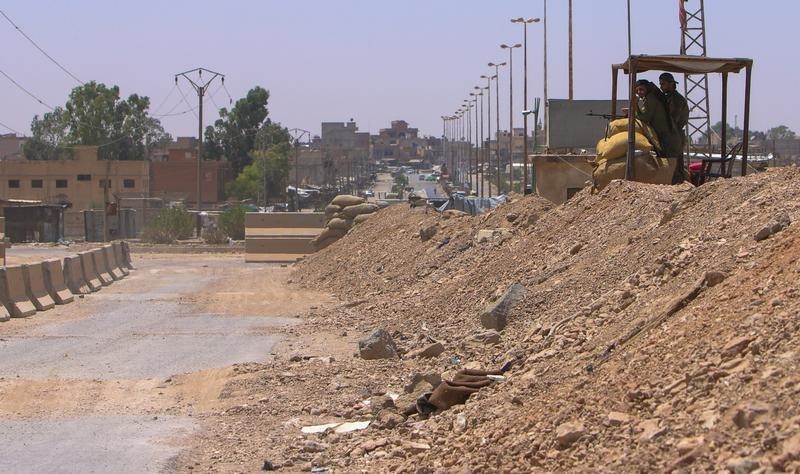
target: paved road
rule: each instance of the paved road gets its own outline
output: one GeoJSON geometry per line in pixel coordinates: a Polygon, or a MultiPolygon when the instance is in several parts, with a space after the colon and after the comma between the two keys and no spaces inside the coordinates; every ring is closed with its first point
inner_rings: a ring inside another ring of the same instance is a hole
{"type": "MultiPolygon", "coordinates": [[[[0,325],[0,376],[8,382],[23,380],[125,380],[162,379],[172,375],[246,362],[266,360],[277,338],[269,334],[269,328],[286,324],[287,319],[198,313],[193,305],[177,297],[206,288],[212,289],[215,280],[209,268],[242,265],[240,259],[206,259],[193,255],[177,260],[144,260],[129,277],[79,301],[41,314],[51,322],[19,331],[12,331],[15,320],[0,325]],[[67,316],[69,311],[86,311],[87,317],[58,322],[58,311],[67,316]]],[[[0,420],[0,472],[154,472],[168,467],[169,460],[177,454],[180,447],[163,441],[191,432],[196,426],[190,417],[139,416],[129,413],[61,417],[57,412],[49,417],[10,417],[0,420]]],[[[0,392],[0,408],[4,402],[0,392]]]]}

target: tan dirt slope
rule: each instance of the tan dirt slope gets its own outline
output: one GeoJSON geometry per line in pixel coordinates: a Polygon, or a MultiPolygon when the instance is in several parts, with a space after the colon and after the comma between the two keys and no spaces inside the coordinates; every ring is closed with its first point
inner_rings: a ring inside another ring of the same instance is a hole
{"type": "Polygon", "coordinates": [[[194,465],[211,470],[253,470],[264,464],[287,472],[326,468],[344,472],[493,472],[566,471],[645,472],[669,470],[750,472],[755,469],[796,471],[800,469],[800,259],[800,169],[786,167],[742,178],[717,181],[703,186],[655,186],[617,180],[596,196],[584,191],[559,207],[532,196],[503,205],[486,216],[449,218],[400,205],[383,209],[339,241],[299,263],[291,277],[296,284],[336,294],[345,303],[311,310],[300,324],[287,331],[294,341],[267,364],[242,367],[251,375],[245,382],[228,386],[225,393],[248,401],[222,414],[220,429],[207,435],[216,455],[197,454],[194,465]],[[515,362],[505,381],[481,390],[464,404],[428,418],[400,416],[409,398],[403,391],[414,374],[440,373],[446,378],[462,367],[496,368],[511,359],[515,362]],[[497,345],[474,342],[482,310],[515,282],[527,289],[511,310],[497,345]],[[380,326],[391,332],[404,358],[369,362],[353,356],[359,339],[380,326]],[[347,420],[372,420],[369,429],[345,434],[301,434],[299,426],[347,420]],[[410,358],[408,353],[435,340],[444,344],[444,353],[432,359],[410,358]],[[386,396],[401,394],[394,404],[386,396]]]}

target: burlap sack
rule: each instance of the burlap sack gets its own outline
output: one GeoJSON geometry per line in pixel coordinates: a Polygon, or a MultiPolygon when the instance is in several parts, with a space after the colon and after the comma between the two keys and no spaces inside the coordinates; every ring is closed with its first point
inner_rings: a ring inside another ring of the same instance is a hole
{"type": "MultiPolygon", "coordinates": [[[[601,139],[598,143],[596,149],[597,155],[596,162],[603,160],[611,160],[626,156],[628,148],[628,134],[627,132],[616,134],[607,139],[601,139]]],[[[645,135],[636,132],[635,137],[635,149],[649,153],[654,148],[645,135]]]]}
{"type": "Polygon", "coordinates": [[[345,230],[349,230],[353,225],[353,220],[347,219],[337,218],[333,218],[328,222],[327,227],[337,229],[345,230]]]}
{"type": "Polygon", "coordinates": [[[321,241],[331,237],[339,238],[343,236],[347,233],[347,229],[341,229],[326,227],[316,238],[317,241],[321,241]]]}
{"type": "Polygon", "coordinates": [[[343,207],[351,206],[359,204],[365,202],[364,199],[356,196],[348,195],[337,195],[331,202],[331,204],[343,207]]]}
{"type": "Polygon", "coordinates": [[[362,223],[367,220],[373,215],[371,214],[361,214],[356,216],[353,220],[353,224],[358,224],[362,223]]]}
{"type": "Polygon", "coordinates": [[[342,207],[338,205],[330,204],[325,207],[324,212],[327,219],[329,219],[334,215],[342,210],[342,207]]]}
{"type": "MultiPolygon", "coordinates": [[[[662,158],[655,157],[650,154],[634,157],[634,181],[638,182],[654,184],[671,184],[677,161],[676,159],[662,158]]],[[[593,173],[593,184],[595,189],[599,191],[606,187],[611,180],[616,179],[624,179],[626,168],[626,155],[618,158],[609,160],[599,160],[596,164],[596,168],[593,173]]]]}
{"type": "Polygon", "coordinates": [[[363,203],[361,204],[346,207],[340,212],[344,217],[350,219],[354,218],[358,215],[365,214],[370,214],[378,210],[379,208],[376,204],[368,203],[363,203]]]}

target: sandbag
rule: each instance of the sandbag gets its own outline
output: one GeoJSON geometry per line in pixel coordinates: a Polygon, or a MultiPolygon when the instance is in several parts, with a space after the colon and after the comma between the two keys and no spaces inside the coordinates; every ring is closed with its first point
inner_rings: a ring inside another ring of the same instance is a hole
{"type": "MultiPolygon", "coordinates": [[[[657,136],[653,128],[649,125],[643,123],[640,119],[636,119],[635,124],[635,133],[639,133],[645,136],[650,142],[655,149],[660,149],[661,147],[657,136]]],[[[628,127],[628,118],[622,118],[609,122],[608,130],[607,134],[609,138],[619,133],[624,133],[627,137],[628,127]]]]}
{"type": "Polygon", "coordinates": [[[324,210],[325,216],[329,218],[342,210],[342,206],[332,204],[328,204],[325,208],[324,210]]]}
{"type": "Polygon", "coordinates": [[[339,238],[347,234],[347,229],[341,229],[326,227],[316,238],[317,241],[321,241],[325,239],[330,237],[334,237],[339,238]]]}
{"type": "Polygon", "coordinates": [[[376,204],[368,203],[364,203],[360,204],[346,207],[340,212],[346,218],[352,219],[361,214],[370,214],[378,210],[379,208],[376,204]]]}
{"type": "Polygon", "coordinates": [[[349,230],[353,225],[353,220],[347,219],[338,218],[334,218],[328,222],[327,227],[336,229],[349,230]]]}
{"type": "MultiPolygon", "coordinates": [[[[649,153],[635,156],[634,161],[634,181],[653,184],[671,184],[673,175],[677,164],[677,159],[655,157],[649,153]]],[[[594,189],[599,191],[606,187],[611,180],[625,178],[627,156],[623,156],[618,158],[598,160],[592,176],[594,189]]]]}
{"type": "Polygon", "coordinates": [[[337,195],[331,202],[331,204],[343,207],[353,206],[365,202],[364,199],[356,196],[348,195],[337,195]]]}
{"type": "Polygon", "coordinates": [[[361,214],[356,216],[353,220],[353,224],[358,224],[362,223],[367,220],[373,215],[371,214],[361,214]]]}
{"type": "MultiPolygon", "coordinates": [[[[614,159],[622,157],[626,155],[628,150],[628,133],[617,133],[609,138],[600,140],[597,145],[596,150],[597,157],[595,161],[599,162],[604,159],[614,159]]],[[[635,133],[635,149],[649,153],[653,149],[653,145],[649,141],[646,136],[640,133],[635,133]]]]}

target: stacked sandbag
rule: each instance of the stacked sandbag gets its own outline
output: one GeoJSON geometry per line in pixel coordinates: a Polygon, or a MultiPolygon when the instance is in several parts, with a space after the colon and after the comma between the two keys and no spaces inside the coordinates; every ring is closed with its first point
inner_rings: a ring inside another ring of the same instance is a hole
{"type": "Polygon", "coordinates": [[[380,208],[377,204],[368,203],[362,198],[350,195],[337,195],[325,208],[325,216],[327,220],[326,226],[321,233],[314,238],[311,243],[318,250],[325,248],[345,235],[353,226],[365,221],[376,211],[380,208]]]}
{"type": "MultiPolygon", "coordinates": [[[[591,163],[595,168],[593,175],[593,181],[594,189],[601,190],[613,179],[621,179],[625,177],[625,171],[628,147],[628,132],[629,118],[623,118],[609,122],[608,137],[600,140],[596,146],[597,158],[591,163]]],[[[653,128],[637,119],[634,123],[634,145],[635,149],[634,160],[634,174],[636,181],[657,184],[671,184],[670,168],[674,171],[675,161],[656,157],[651,153],[655,149],[659,149],[660,145],[653,128]]]]}

